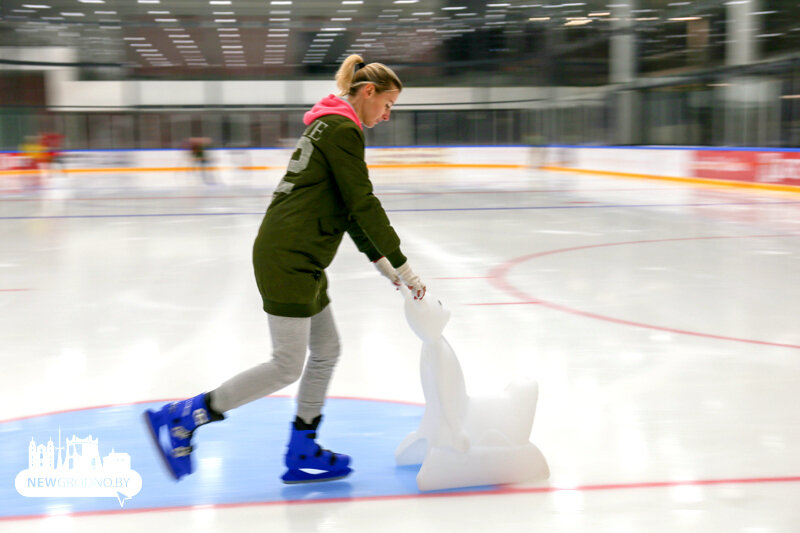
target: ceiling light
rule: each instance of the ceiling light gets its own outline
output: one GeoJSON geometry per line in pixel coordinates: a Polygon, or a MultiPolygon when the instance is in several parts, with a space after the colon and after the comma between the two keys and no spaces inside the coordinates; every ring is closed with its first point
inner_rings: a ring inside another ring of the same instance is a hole
{"type": "Polygon", "coordinates": [[[209,3],[211,5],[229,5],[232,3],[231,0],[210,0],[209,3]]]}
{"type": "Polygon", "coordinates": [[[27,4],[23,4],[22,6],[23,8],[38,9],[48,9],[52,7],[48,5],[41,5],[27,4]]]}
{"type": "Polygon", "coordinates": [[[236,13],[232,11],[219,12],[221,11],[216,11],[211,14],[216,15],[233,15],[236,13]]]}
{"type": "Polygon", "coordinates": [[[103,0],[77,0],[80,2],[78,3],[95,4],[102,4],[106,2],[103,0]]]}
{"type": "Polygon", "coordinates": [[[115,15],[118,13],[115,11],[101,11],[97,10],[99,11],[94,11],[95,14],[102,15],[115,15]]]}
{"type": "Polygon", "coordinates": [[[169,37],[173,39],[187,38],[192,37],[188,34],[170,34],[169,37]]]}
{"type": "Polygon", "coordinates": [[[292,1],[290,0],[273,0],[269,3],[272,5],[292,5],[292,1]]]}
{"type": "Polygon", "coordinates": [[[235,17],[234,19],[214,19],[214,22],[217,23],[235,23],[236,21],[235,17]]]}
{"type": "Polygon", "coordinates": [[[333,23],[333,21],[352,21],[352,18],[332,18],[330,19],[333,23]]]}
{"type": "Polygon", "coordinates": [[[343,0],[342,3],[344,5],[359,5],[363,4],[363,0],[343,0]]]}
{"type": "Polygon", "coordinates": [[[61,12],[60,14],[65,17],[82,17],[86,15],[84,13],[74,12],[61,12]]]}
{"type": "Polygon", "coordinates": [[[238,32],[238,29],[236,28],[217,28],[217,31],[220,32],[238,32]]]}
{"type": "Polygon", "coordinates": [[[145,40],[145,37],[124,37],[123,40],[137,40],[135,41],[145,40]]]}
{"type": "Polygon", "coordinates": [[[442,10],[450,11],[461,10],[467,9],[467,7],[465,6],[459,6],[455,7],[442,7],[442,10]]]}
{"type": "Polygon", "coordinates": [[[569,20],[563,25],[566,26],[580,26],[588,24],[592,22],[592,20],[590,19],[575,19],[573,20],[569,20]]]}
{"type": "Polygon", "coordinates": [[[156,17],[155,22],[177,22],[177,19],[173,18],[157,18],[156,17]]]}
{"type": "Polygon", "coordinates": [[[167,15],[171,13],[168,11],[149,11],[146,13],[151,14],[156,14],[160,15],[163,14],[167,15]]]}
{"type": "Polygon", "coordinates": [[[240,45],[224,45],[220,48],[227,49],[241,49],[244,47],[240,45]]]}
{"type": "Polygon", "coordinates": [[[139,2],[137,3],[148,4],[156,4],[160,3],[160,0],[136,0],[139,2]]]}
{"type": "Polygon", "coordinates": [[[418,0],[394,0],[393,4],[411,4],[418,3],[418,0]]]}

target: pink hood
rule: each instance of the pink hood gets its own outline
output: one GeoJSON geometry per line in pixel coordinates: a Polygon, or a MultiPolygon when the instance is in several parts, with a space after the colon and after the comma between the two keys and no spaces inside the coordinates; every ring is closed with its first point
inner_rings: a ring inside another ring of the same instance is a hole
{"type": "Polygon", "coordinates": [[[361,123],[353,107],[345,100],[335,95],[330,94],[314,105],[311,110],[304,114],[304,124],[309,125],[315,120],[326,115],[340,115],[351,119],[363,130],[361,123]]]}

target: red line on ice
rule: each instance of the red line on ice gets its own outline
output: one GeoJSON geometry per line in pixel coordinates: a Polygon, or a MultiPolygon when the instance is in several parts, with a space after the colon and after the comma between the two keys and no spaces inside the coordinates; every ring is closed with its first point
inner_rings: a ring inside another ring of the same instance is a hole
{"type": "Polygon", "coordinates": [[[743,485],[800,482],[800,476],[739,478],[719,479],[661,481],[583,485],[565,487],[553,486],[527,487],[503,486],[493,489],[465,492],[440,492],[347,498],[349,497],[306,500],[282,500],[217,504],[203,504],[180,506],[78,512],[53,515],[47,514],[0,517],[0,522],[49,518],[55,516],[66,516],[74,518],[120,514],[136,514],[154,512],[184,512],[205,509],[230,509],[260,506],[360,502],[412,499],[447,498],[459,497],[549,493],[572,491],[581,492],[669,488],[688,486],[743,485]]]}
{"type": "Polygon", "coordinates": [[[616,318],[574,308],[548,301],[535,298],[516,287],[508,281],[507,276],[511,269],[528,261],[551,255],[589,249],[616,246],[698,240],[753,238],[763,238],[768,237],[775,238],[798,237],[798,234],[768,234],[764,235],[720,236],[663,239],[620,242],[588,245],[552,250],[521,256],[510,260],[491,270],[491,284],[510,295],[524,302],[531,301],[536,301],[541,305],[556,310],[590,318],[624,325],[698,337],[796,349],[800,349],[800,345],[765,341],[704,333],[700,332],[660,326],[616,318]]]}

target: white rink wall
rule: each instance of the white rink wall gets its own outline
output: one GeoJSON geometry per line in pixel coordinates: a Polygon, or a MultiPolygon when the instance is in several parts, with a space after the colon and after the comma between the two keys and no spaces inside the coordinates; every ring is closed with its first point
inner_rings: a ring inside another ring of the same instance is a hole
{"type": "Polygon", "coordinates": [[[597,148],[565,147],[547,148],[543,166],[566,167],[590,171],[639,174],[678,177],[690,177],[690,162],[694,149],[682,149],[638,148],[634,149],[610,147],[597,148]]]}
{"type": "MultiPolygon", "coordinates": [[[[99,187],[124,187],[148,189],[162,189],[202,185],[201,176],[192,167],[193,163],[188,150],[119,150],[69,151],[62,154],[60,162],[45,181],[44,187],[84,188],[99,187]]],[[[469,147],[423,147],[367,148],[366,156],[373,182],[379,185],[445,184],[449,186],[477,186],[484,177],[463,170],[484,168],[513,169],[528,168],[531,163],[532,148],[523,146],[496,147],[473,146],[469,147]]],[[[270,188],[275,186],[283,174],[294,150],[290,148],[252,149],[212,149],[208,151],[208,172],[211,179],[221,185],[243,187],[270,188]]],[[[24,167],[23,158],[14,154],[0,152],[0,190],[19,190],[24,188],[22,182],[31,171],[15,172],[15,168],[24,167]]]]}
{"type": "MultiPolygon", "coordinates": [[[[527,185],[532,172],[513,172],[514,169],[541,169],[581,174],[595,173],[623,177],[687,180],[800,192],[800,149],[771,150],[763,149],[629,147],[510,146],[422,147],[388,147],[366,148],[366,158],[375,185],[442,185],[459,188],[494,186],[510,187],[527,185]],[[501,180],[487,180],[481,169],[509,169],[501,180]]],[[[192,171],[192,160],[187,150],[167,149],[163,150],[118,150],[68,151],[63,154],[59,167],[67,172],[50,172],[51,178],[59,178],[64,186],[100,187],[117,185],[138,188],[170,188],[203,185],[198,173],[192,171]]],[[[210,173],[216,183],[229,186],[271,188],[279,181],[293,152],[291,148],[242,148],[208,150],[210,173]]],[[[16,154],[0,153],[0,191],[21,190],[25,177],[14,169],[23,168],[25,159],[16,154]]],[[[45,181],[44,187],[55,186],[45,181]]]]}
{"type": "MultiPolygon", "coordinates": [[[[470,146],[466,147],[411,147],[367,148],[366,157],[368,165],[395,165],[402,166],[425,165],[483,165],[516,167],[530,165],[533,148],[525,146],[470,146]]],[[[116,169],[125,168],[138,169],[181,168],[192,164],[188,150],[161,150],[135,150],[69,151],[64,154],[64,167],[70,169],[116,169]]],[[[220,167],[276,167],[285,168],[293,152],[293,148],[247,148],[243,149],[212,149],[208,151],[210,165],[220,167]]]]}
{"type": "Polygon", "coordinates": [[[800,149],[736,148],[706,147],[553,147],[542,148],[539,167],[551,170],[568,171],[572,170],[583,173],[596,173],[629,177],[681,180],[687,180],[741,187],[749,187],[796,192],[800,192],[800,149]]]}

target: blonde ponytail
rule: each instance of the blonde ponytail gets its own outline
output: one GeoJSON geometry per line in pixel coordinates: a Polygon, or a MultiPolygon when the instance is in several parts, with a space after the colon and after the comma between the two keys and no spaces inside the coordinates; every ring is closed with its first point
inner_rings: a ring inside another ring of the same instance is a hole
{"type": "Polygon", "coordinates": [[[354,53],[346,58],[337,72],[335,79],[341,96],[354,95],[363,84],[370,83],[374,84],[377,92],[383,92],[389,90],[395,90],[402,91],[402,83],[395,73],[388,67],[380,63],[364,64],[363,58],[354,53]]]}

